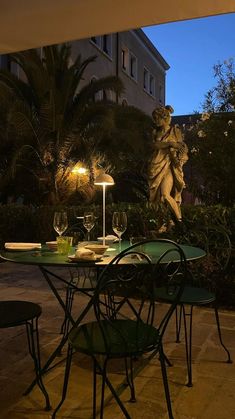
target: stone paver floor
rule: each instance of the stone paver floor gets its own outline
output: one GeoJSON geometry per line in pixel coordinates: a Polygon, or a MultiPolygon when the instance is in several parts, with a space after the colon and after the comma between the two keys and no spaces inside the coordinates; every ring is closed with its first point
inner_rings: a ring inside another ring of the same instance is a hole
{"type": "MultiPolygon", "coordinates": [[[[175,344],[174,321],[169,326],[165,341],[165,352],[172,362],[174,367],[168,368],[168,375],[174,414],[175,419],[230,419],[235,418],[235,363],[229,364],[225,363],[226,356],[218,341],[213,312],[210,308],[196,309],[194,315],[193,357],[193,377],[194,385],[191,389],[185,386],[186,374],[184,343],[175,344]]],[[[51,412],[43,411],[44,399],[36,386],[28,396],[21,395],[34,378],[32,363],[28,351],[24,327],[1,330],[0,339],[0,419],[47,419],[51,417],[51,412]]],[[[4,263],[0,263],[0,278],[1,300],[14,299],[20,299],[38,302],[42,307],[43,313],[39,320],[42,357],[42,361],[46,360],[56,346],[61,337],[59,333],[63,317],[63,312],[38,269],[34,267],[4,263]]],[[[155,358],[135,379],[137,398],[137,402],[133,404],[128,403],[129,394],[128,390],[123,391],[121,397],[133,419],[144,419],[167,418],[166,409],[159,361],[155,358]]],[[[72,369],[69,384],[68,395],[63,406],[56,416],[60,419],[71,418],[82,419],[91,418],[92,396],[92,370],[89,358],[76,353],[73,358],[72,369]]],[[[50,396],[52,407],[56,406],[60,398],[63,379],[65,349],[57,366],[43,377],[50,396]]],[[[220,311],[221,326],[224,340],[231,353],[232,358],[235,358],[235,312],[220,311]]],[[[117,385],[122,381],[124,369],[121,363],[116,361],[109,366],[109,375],[111,382],[117,385]]],[[[120,419],[124,416],[112,399],[107,405],[105,409],[104,419],[120,419]]],[[[86,303],[86,296],[76,295],[74,305],[75,316],[86,303]]],[[[58,288],[64,293],[63,286],[58,282],[58,288]]]]}

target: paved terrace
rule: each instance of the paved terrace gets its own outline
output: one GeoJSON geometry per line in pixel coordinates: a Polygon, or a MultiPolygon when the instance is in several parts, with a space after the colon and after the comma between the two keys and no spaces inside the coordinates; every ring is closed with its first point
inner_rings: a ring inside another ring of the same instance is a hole
{"type": "MultiPolygon", "coordinates": [[[[165,339],[165,352],[174,364],[168,371],[169,382],[175,419],[230,419],[235,418],[235,363],[227,364],[223,362],[226,358],[225,354],[218,342],[213,312],[209,309],[196,309],[194,316],[193,361],[193,374],[194,386],[190,388],[185,387],[186,377],[184,343],[176,344],[174,340],[174,322],[169,325],[169,329],[165,339]]],[[[35,387],[29,396],[22,396],[23,391],[30,383],[34,377],[31,359],[28,352],[25,329],[19,328],[1,330],[0,341],[0,419],[46,419],[51,417],[50,413],[43,410],[44,400],[39,390],[35,387]]],[[[39,322],[41,344],[42,360],[44,362],[60,340],[59,329],[64,316],[62,311],[38,269],[34,267],[21,266],[8,263],[0,263],[1,299],[18,299],[29,300],[39,303],[42,307],[43,313],[39,322]]],[[[124,390],[121,397],[130,413],[132,419],[146,419],[167,418],[159,361],[155,358],[148,366],[144,368],[135,381],[137,394],[137,403],[133,404],[128,403],[129,394],[128,390],[124,390]]],[[[73,359],[72,370],[67,398],[57,417],[61,419],[70,418],[82,419],[91,418],[92,397],[92,376],[91,363],[88,357],[76,353],[73,359]]],[[[61,363],[46,375],[44,379],[53,407],[58,403],[62,386],[64,365],[62,356],[61,363]]],[[[235,359],[235,312],[221,311],[220,316],[224,340],[231,352],[232,358],[235,359]]],[[[110,378],[113,383],[121,383],[123,376],[123,368],[120,362],[114,362],[110,367],[110,378]]],[[[105,409],[105,419],[120,419],[124,416],[112,399],[105,409]]],[[[86,302],[86,296],[76,295],[74,309],[76,314],[86,302]]],[[[59,282],[58,287],[62,288],[59,282]]]]}

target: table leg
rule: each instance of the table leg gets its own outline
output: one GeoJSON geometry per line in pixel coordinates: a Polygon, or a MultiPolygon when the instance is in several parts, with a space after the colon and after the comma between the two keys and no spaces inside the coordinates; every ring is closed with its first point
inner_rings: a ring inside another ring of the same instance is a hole
{"type": "MultiPolygon", "coordinates": [[[[78,291],[82,291],[73,284],[70,283],[53,272],[50,271],[41,265],[39,268],[56,298],[63,309],[66,315],[73,326],[78,326],[82,321],[92,307],[93,305],[93,296],[90,296],[90,300],[78,318],[75,320],[67,308],[66,305],[57,290],[52,281],[49,276],[51,276],[61,281],[67,285],[69,285],[78,291]]],[[[55,358],[60,355],[63,348],[66,343],[67,343],[69,331],[65,334],[64,334],[59,344],[49,358],[45,364],[41,369],[41,376],[47,372],[55,366],[50,367],[55,358]]],[[[30,385],[25,392],[25,394],[29,394],[36,384],[36,379],[30,385]]]]}

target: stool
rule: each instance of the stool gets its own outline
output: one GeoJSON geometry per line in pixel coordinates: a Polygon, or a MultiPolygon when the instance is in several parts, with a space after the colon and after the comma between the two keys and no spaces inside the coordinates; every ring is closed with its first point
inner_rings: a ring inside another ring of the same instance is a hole
{"type": "Polygon", "coordinates": [[[39,305],[31,302],[23,301],[0,301],[0,329],[20,326],[22,325],[26,325],[27,338],[28,342],[29,352],[33,360],[36,376],[36,381],[45,398],[46,403],[45,410],[50,410],[51,408],[48,394],[43,383],[41,374],[40,351],[39,344],[38,321],[42,311],[39,305]]]}

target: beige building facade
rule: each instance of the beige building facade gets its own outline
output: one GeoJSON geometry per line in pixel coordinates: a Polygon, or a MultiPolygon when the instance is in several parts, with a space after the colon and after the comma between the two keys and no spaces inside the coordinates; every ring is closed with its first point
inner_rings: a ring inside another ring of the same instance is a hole
{"type": "MultiPolygon", "coordinates": [[[[72,47],[72,54],[73,60],[80,53],[82,60],[95,55],[97,59],[86,68],[81,86],[93,80],[112,75],[118,76],[122,80],[125,90],[119,97],[110,91],[100,92],[96,99],[106,98],[123,105],[135,106],[150,115],[156,106],[165,104],[165,96],[166,74],[169,66],[162,56],[141,29],[127,31],[94,37],[87,39],[74,41],[71,43],[72,47]]],[[[23,77],[17,65],[13,63],[9,64],[8,56],[3,54],[0,58],[0,66],[7,68],[11,65],[11,70],[20,77],[23,77]]]]}
{"type": "Polygon", "coordinates": [[[166,74],[169,66],[161,55],[141,29],[94,37],[89,39],[74,41],[72,44],[72,53],[75,57],[79,52],[83,59],[96,55],[97,57],[94,63],[92,63],[86,68],[84,83],[92,80],[111,75],[117,75],[123,82],[125,90],[119,97],[115,97],[109,92],[102,92],[100,96],[104,95],[108,98],[120,104],[134,106],[140,109],[146,113],[151,114],[156,105],[165,104],[165,96],[166,74]]]}

